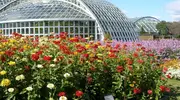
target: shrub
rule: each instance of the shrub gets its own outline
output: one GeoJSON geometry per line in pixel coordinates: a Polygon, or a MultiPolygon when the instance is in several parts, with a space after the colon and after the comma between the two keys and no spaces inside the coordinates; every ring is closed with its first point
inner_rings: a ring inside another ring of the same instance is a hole
{"type": "Polygon", "coordinates": [[[126,100],[130,99],[137,100],[158,99],[162,97],[164,92],[168,92],[171,90],[165,86],[164,74],[167,70],[162,70],[162,68],[158,66],[157,59],[153,52],[141,46],[141,44],[134,44],[133,50],[129,51],[126,44],[123,45],[117,44],[113,46],[109,40],[103,43],[90,41],[91,42],[87,42],[87,40],[79,37],[67,38],[67,33],[61,33],[60,35],[33,39],[34,38],[28,37],[23,37],[18,34],[10,38],[0,37],[0,80],[1,84],[0,89],[1,94],[0,95],[1,100],[9,99],[34,100],[51,100],[60,98],[60,100],[67,99],[99,100],[103,100],[105,95],[113,95],[114,98],[118,100],[126,100]]]}

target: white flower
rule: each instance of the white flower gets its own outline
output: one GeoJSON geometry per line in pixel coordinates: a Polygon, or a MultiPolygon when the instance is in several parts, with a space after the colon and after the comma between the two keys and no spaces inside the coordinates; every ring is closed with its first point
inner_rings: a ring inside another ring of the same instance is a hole
{"type": "Polygon", "coordinates": [[[30,86],[25,89],[28,91],[32,91],[34,89],[30,86]]]}
{"type": "Polygon", "coordinates": [[[20,76],[21,81],[22,80],[26,79],[25,78],[25,77],[22,73],[20,76]]]}
{"type": "Polygon", "coordinates": [[[54,84],[50,83],[47,85],[47,88],[52,89],[55,87],[54,84]]]}
{"type": "Polygon", "coordinates": [[[63,96],[62,96],[58,99],[61,100],[67,100],[67,97],[63,96]]]}
{"type": "Polygon", "coordinates": [[[22,61],[27,62],[29,60],[26,58],[22,58],[22,61]]]}
{"type": "Polygon", "coordinates": [[[43,68],[43,66],[39,64],[38,63],[37,68],[41,68],[39,69],[43,68]]]}
{"type": "Polygon", "coordinates": [[[50,67],[55,67],[57,65],[54,64],[50,64],[50,67]]]}
{"type": "Polygon", "coordinates": [[[25,78],[23,74],[16,76],[16,78],[14,78],[18,81],[26,79],[25,78]]]}
{"type": "Polygon", "coordinates": [[[57,58],[56,58],[52,61],[57,62],[57,58]]]}
{"type": "Polygon", "coordinates": [[[14,92],[14,88],[9,88],[8,91],[9,92],[11,93],[14,92]]]}
{"type": "Polygon", "coordinates": [[[49,100],[55,100],[53,98],[49,98],[49,100]]]}
{"type": "Polygon", "coordinates": [[[70,74],[69,73],[65,73],[64,76],[66,78],[70,77],[70,74]]]}

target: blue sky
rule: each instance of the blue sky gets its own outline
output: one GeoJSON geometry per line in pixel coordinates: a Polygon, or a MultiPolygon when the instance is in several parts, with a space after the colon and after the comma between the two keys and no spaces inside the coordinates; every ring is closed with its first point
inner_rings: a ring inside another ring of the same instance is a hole
{"type": "Polygon", "coordinates": [[[180,21],[180,0],[107,0],[109,1],[115,5],[123,11],[129,18],[134,17],[149,16],[153,16],[159,18],[160,20],[173,21],[180,21]],[[178,17],[177,15],[178,13],[178,17]]]}

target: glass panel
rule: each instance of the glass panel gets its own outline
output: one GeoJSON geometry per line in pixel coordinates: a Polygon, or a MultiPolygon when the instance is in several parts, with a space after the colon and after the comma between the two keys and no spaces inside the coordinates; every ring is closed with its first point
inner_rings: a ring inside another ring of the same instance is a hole
{"type": "Polygon", "coordinates": [[[30,34],[34,34],[33,29],[34,28],[30,28],[30,34]]]}
{"type": "Polygon", "coordinates": [[[69,21],[65,21],[65,26],[69,26],[69,21]]]}
{"type": "Polygon", "coordinates": [[[58,26],[58,22],[56,20],[55,25],[56,26],[58,26]]]}
{"type": "Polygon", "coordinates": [[[43,28],[40,28],[40,32],[42,35],[43,32],[43,28]]]}
{"type": "Polygon", "coordinates": [[[50,33],[53,32],[53,28],[50,28],[50,33]]]}
{"type": "Polygon", "coordinates": [[[55,33],[58,33],[58,28],[55,28],[55,33]]]}
{"type": "Polygon", "coordinates": [[[64,26],[64,22],[62,21],[60,21],[60,26],[64,26]]]}
{"type": "Polygon", "coordinates": [[[39,22],[40,26],[43,26],[43,22],[39,22]]]}
{"type": "Polygon", "coordinates": [[[53,22],[49,22],[49,26],[53,26],[53,22]]]}
{"type": "Polygon", "coordinates": [[[35,28],[35,34],[38,34],[38,28],[35,28]]]}
{"type": "Polygon", "coordinates": [[[45,28],[45,34],[48,34],[48,28],[45,28]]]}

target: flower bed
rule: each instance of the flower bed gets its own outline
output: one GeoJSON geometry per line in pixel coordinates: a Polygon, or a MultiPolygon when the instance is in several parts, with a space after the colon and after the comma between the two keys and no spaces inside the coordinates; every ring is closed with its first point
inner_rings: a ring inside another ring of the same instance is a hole
{"type": "Polygon", "coordinates": [[[164,67],[168,68],[167,74],[168,73],[170,73],[172,78],[179,79],[180,79],[180,60],[178,59],[173,59],[165,61],[164,62],[161,66],[164,67]]]}
{"type": "Polygon", "coordinates": [[[163,58],[180,58],[180,42],[179,40],[171,39],[163,39],[159,40],[154,40],[144,41],[140,41],[133,43],[135,42],[119,42],[115,41],[114,44],[118,44],[118,43],[122,44],[126,44],[128,47],[128,49],[132,49],[132,47],[133,45],[138,43],[145,47],[146,48],[154,51],[155,53],[163,58]]]}
{"type": "Polygon", "coordinates": [[[54,37],[52,36],[48,38],[33,39],[29,37],[23,37],[16,33],[14,37],[8,38],[0,36],[0,93],[0,100],[8,100],[12,99],[23,100],[68,100],[74,99],[81,100],[79,99],[88,100],[104,100],[104,96],[111,94],[113,98],[121,100],[126,100],[130,99],[137,100],[144,99],[142,100],[154,99],[158,99],[162,97],[165,92],[170,92],[170,88],[169,88],[164,84],[166,83],[164,74],[168,70],[163,70],[157,63],[157,58],[154,53],[144,47],[140,44],[134,44],[133,50],[129,51],[126,44],[116,44],[113,48],[111,42],[107,41],[102,46],[100,42],[95,42],[91,41],[89,42],[85,39],[77,37],[71,38],[67,38],[66,33],[62,33],[58,36],[54,37]]]}

